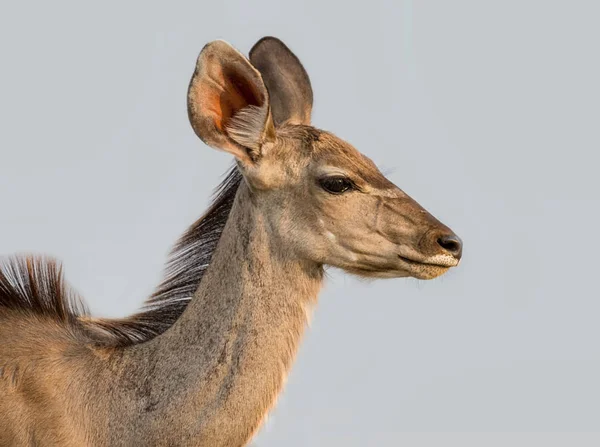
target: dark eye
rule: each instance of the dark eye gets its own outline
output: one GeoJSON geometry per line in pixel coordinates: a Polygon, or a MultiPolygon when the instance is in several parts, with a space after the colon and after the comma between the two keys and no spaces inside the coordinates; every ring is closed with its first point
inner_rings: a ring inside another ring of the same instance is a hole
{"type": "Polygon", "coordinates": [[[353,188],[353,183],[348,179],[344,177],[328,177],[320,180],[320,184],[323,189],[330,193],[335,194],[341,194],[353,188]]]}

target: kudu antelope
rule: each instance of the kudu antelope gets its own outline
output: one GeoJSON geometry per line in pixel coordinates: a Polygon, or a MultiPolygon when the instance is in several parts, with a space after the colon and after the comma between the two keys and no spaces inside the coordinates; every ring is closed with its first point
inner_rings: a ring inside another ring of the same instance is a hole
{"type": "Polygon", "coordinates": [[[315,304],[327,264],[365,277],[411,277],[426,279],[437,277],[459,263],[463,244],[458,237],[380,173],[371,160],[334,135],[310,125],[313,94],[308,75],[295,55],[279,40],[268,36],[255,44],[247,58],[222,40],[207,44],[200,53],[188,90],[189,119],[196,134],[209,146],[231,153],[237,160],[207,212],[182,237],[172,253],[163,282],[138,314],[120,320],[89,317],[82,302],[63,280],[61,268],[52,260],[33,257],[16,257],[5,260],[0,270],[0,446],[243,446],[248,443],[275,402],[294,359],[307,319],[307,311],[315,304]]]}

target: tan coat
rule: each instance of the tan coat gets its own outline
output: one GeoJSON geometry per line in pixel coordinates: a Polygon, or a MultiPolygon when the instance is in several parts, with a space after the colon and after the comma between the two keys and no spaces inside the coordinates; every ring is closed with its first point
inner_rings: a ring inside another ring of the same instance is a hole
{"type": "Polygon", "coordinates": [[[296,56],[279,40],[265,37],[254,46],[248,59],[222,40],[209,43],[201,52],[189,87],[188,104],[191,126],[205,143],[234,155],[237,163],[221,187],[210,210],[180,239],[169,262],[166,277],[142,311],[126,319],[98,319],[89,317],[81,301],[63,281],[61,269],[54,261],[37,258],[8,258],[0,268],[0,446],[178,446],[231,447],[247,445],[276,401],[295,356],[309,313],[316,303],[327,264],[358,275],[385,278],[405,276],[427,279],[439,276],[458,263],[463,248],[459,238],[382,175],[370,160],[340,138],[311,126],[312,93],[309,78],[296,56]]]}

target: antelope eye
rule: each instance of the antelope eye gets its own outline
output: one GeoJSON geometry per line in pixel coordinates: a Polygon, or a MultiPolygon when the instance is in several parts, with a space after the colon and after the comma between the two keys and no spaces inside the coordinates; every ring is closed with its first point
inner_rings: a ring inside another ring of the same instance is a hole
{"type": "Polygon", "coordinates": [[[341,194],[353,188],[353,184],[350,180],[344,177],[327,177],[329,178],[324,178],[319,181],[322,188],[328,192],[334,194],[341,194]]]}

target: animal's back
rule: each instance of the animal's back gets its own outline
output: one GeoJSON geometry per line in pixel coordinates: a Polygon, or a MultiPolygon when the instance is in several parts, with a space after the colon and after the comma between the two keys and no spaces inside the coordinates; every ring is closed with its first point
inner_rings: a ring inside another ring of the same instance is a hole
{"type": "Polygon", "coordinates": [[[85,367],[94,364],[93,354],[69,329],[49,317],[19,310],[0,308],[0,446],[86,446],[91,444],[85,435],[86,411],[82,398],[87,392],[93,370],[85,367]]]}

